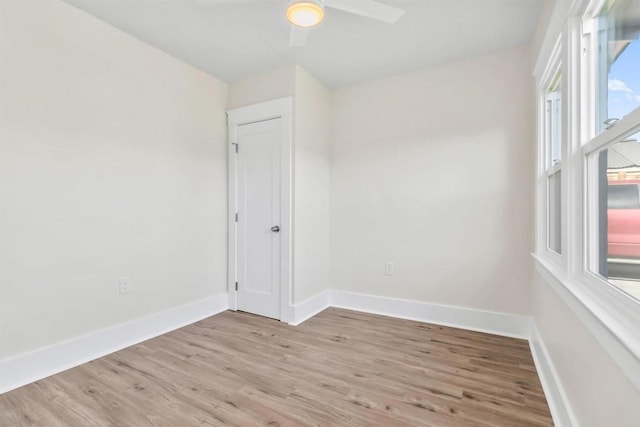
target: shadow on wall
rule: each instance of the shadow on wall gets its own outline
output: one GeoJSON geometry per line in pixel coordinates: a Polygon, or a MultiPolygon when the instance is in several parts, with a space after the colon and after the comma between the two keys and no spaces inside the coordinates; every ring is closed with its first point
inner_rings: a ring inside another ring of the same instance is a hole
{"type": "Polygon", "coordinates": [[[519,62],[527,50],[519,49],[340,90],[334,96],[334,142],[332,162],[332,285],[338,289],[519,314],[528,314],[529,267],[532,244],[533,150],[531,93],[529,71],[519,62]],[[384,261],[395,261],[395,273],[393,277],[383,275],[384,261]]]}

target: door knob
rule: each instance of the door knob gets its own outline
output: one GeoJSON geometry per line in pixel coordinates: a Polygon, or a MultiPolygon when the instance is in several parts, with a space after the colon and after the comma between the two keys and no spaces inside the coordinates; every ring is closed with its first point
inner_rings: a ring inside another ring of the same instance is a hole
{"type": "Polygon", "coordinates": [[[278,233],[280,231],[280,227],[277,225],[272,227],[271,226],[271,231],[275,233],[278,233]]]}

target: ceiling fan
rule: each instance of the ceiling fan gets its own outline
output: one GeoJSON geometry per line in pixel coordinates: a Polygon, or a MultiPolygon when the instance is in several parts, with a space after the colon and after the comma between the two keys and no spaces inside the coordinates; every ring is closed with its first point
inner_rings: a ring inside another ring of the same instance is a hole
{"type": "MultiPolygon", "coordinates": [[[[286,12],[286,17],[291,24],[290,41],[290,47],[299,47],[305,45],[309,30],[323,21],[325,8],[331,8],[377,20],[388,23],[394,23],[404,14],[405,10],[374,0],[289,0],[286,12]]],[[[199,4],[214,5],[268,1],[283,1],[281,0],[197,0],[199,4]]]]}

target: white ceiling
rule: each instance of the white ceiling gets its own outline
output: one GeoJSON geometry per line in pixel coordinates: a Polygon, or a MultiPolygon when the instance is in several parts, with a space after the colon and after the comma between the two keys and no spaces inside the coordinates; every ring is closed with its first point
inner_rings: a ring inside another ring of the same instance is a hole
{"type": "Polygon", "coordinates": [[[327,8],[325,21],[310,32],[306,47],[289,48],[289,25],[284,16],[287,0],[275,1],[258,0],[254,3],[241,2],[224,5],[204,5],[195,0],[64,0],[69,3],[184,61],[228,82],[288,64],[297,63],[309,71],[330,89],[413,70],[436,64],[528,44],[533,37],[540,8],[541,0],[382,0],[386,3],[406,9],[407,13],[395,24],[388,24],[327,8]]]}

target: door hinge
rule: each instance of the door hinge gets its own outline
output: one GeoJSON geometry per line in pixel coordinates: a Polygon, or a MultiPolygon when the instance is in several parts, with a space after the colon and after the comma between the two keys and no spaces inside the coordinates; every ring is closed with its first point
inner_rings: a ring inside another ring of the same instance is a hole
{"type": "Polygon", "coordinates": [[[238,282],[235,282],[235,290],[238,291],[238,282]]]}
{"type": "Polygon", "coordinates": [[[235,222],[238,222],[239,216],[239,214],[237,213],[235,213],[235,222]]]}
{"type": "Polygon", "coordinates": [[[235,152],[238,153],[239,151],[239,144],[237,143],[232,143],[232,145],[234,145],[235,152]]]}

